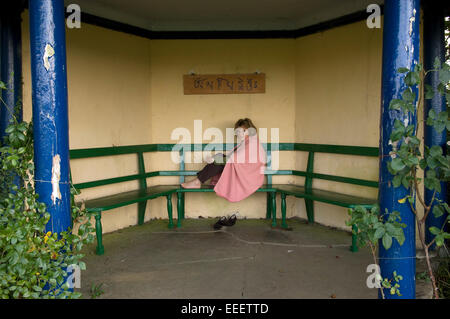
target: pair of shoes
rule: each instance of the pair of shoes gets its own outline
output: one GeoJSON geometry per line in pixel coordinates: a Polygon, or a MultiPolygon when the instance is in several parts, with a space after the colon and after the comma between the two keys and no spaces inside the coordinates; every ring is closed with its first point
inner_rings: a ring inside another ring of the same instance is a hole
{"type": "Polygon", "coordinates": [[[227,218],[224,216],[223,216],[213,225],[214,229],[218,230],[222,228],[222,226],[226,226],[227,218]]]}
{"type": "Polygon", "coordinates": [[[230,216],[226,221],[226,226],[233,226],[235,224],[237,219],[236,214],[234,214],[230,216]]]}
{"type": "Polygon", "coordinates": [[[236,214],[233,214],[233,215],[228,218],[227,218],[224,216],[221,217],[214,225],[214,229],[216,229],[217,230],[222,228],[222,226],[233,226],[236,222],[237,219],[236,214]]]}

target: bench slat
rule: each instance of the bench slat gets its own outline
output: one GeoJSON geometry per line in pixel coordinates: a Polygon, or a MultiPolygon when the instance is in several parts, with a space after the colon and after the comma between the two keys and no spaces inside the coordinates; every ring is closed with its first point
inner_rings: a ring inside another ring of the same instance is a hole
{"type": "MultiPolygon", "coordinates": [[[[179,187],[179,185],[158,185],[149,187],[145,190],[135,190],[106,196],[98,198],[85,201],[85,207],[90,211],[104,211],[124,206],[154,198],[167,195],[176,191],[179,187]]],[[[82,203],[76,203],[79,205],[82,203]]]]}
{"type": "Polygon", "coordinates": [[[379,155],[379,148],[375,147],[354,146],[338,145],[316,144],[298,143],[294,143],[294,151],[301,151],[316,152],[327,153],[355,155],[365,156],[378,157],[379,155]]]}
{"type": "Polygon", "coordinates": [[[371,207],[377,203],[377,199],[372,199],[338,193],[333,192],[325,190],[314,189],[314,188],[309,191],[304,187],[298,185],[280,184],[272,185],[276,190],[285,194],[321,202],[337,205],[343,207],[351,208],[359,205],[367,207],[371,207]]]}

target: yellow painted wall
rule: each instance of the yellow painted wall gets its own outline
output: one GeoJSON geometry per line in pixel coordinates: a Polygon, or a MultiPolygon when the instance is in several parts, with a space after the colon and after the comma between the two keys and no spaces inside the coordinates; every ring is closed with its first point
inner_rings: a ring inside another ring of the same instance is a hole
{"type": "MultiPolygon", "coordinates": [[[[193,133],[194,120],[202,120],[203,131],[209,127],[230,128],[238,118],[250,117],[258,128],[279,128],[281,142],[296,142],[378,146],[381,72],[381,30],[368,30],[363,22],[296,39],[226,40],[150,40],[85,24],[79,29],[67,29],[67,51],[70,149],[104,146],[178,142],[170,138],[175,128],[185,127],[193,133]],[[213,95],[183,95],[182,76],[192,70],[196,73],[251,73],[257,70],[266,74],[266,94],[213,95]]],[[[215,217],[238,211],[247,218],[264,218],[266,210],[265,194],[258,193],[239,203],[230,203],[212,193],[186,194],[186,218],[215,217]]],[[[71,161],[74,183],[137,173],[137,159],[133,156],[125,156],[71,161]]],[[[337,156],[317,154],[316,172],[377,180],[378,164],[376,159],[354,160],[353,156],[339,161],[337,156]]],[[[104,233],[137,224],[137,204],[106,212],[102,220],[104,233]]],[[[24,118],[29,121],[31,115],[31,90],[28,15],[25,11],[23,26],[24,118]]],[[[333,206],[316,203],[316,221],[345,229],[346,210],[333,206]]],[[[147,170],[171,170],[179,167],[170,160],[170,152],[144,154],[147,170]]],[[[85,199],[137,188],[137,181],[84,190],[78,199],[85,199]]],[[[306,169],[307,154],[288,152],[280,152],[280,169],[306,169]]],[[[316,181],[314,186],[368,196],[376,196],[376,190],[316,181]]],[[[149,201],[145,218],[167,218],[165,197],[149,201]]],[[[304,200],[287,197],[288,217],[296,216],[305,217],[304,200]]],[[[178,183],[178,177],[148,178],[148,185],[178,183]]],[[[274,183],[292,183],[304,179],[295,177],[274,177],[274,183]]],[[[203,164],[187,164],[186,169],[200,169],[203,164]]],[[[277,210],[280,217],[280,199],[277,210]]]]}
{"type": "MultiPolygon", "coordinates": [[[[296,39],[296,124],[295,139],[299,142],[309,143],[332,144],[379,147],[379,132],[381,77],[382,29],[369,29],[363,21],[296,39]]],[[[378,181],[378,158],[373,158],[315,153],[314,172],[351,177],[378,181]]],[[[347,209],[315,202],[315,213],[316,221],[324,224],[347,229],[345,222],[348,218],[347,209]]],[[[321,180],[313,180],[313,187],[376,199],[377,189],[321,180]]],[[[297,169],[306,169],[307,154],[298,153],[297,158],[297,169]]],[[[299,216],[306,217],[304,200],[298,200],[296,204],[296,212],[299,216]]]]}
{"type": "MultiPolygon", "coordinates": [[[[192,134],[191,144],[194,142],[194,120],[202,120],[203,133],[209,127],[217,127],[225,133],[226,128],[233,128],[236,119],[250,117],[258,128],[268,128],[270,137],[270,128],[280,128],[280,142],[294,142],[295,118],[294,114],[295,92],[295,61],[294,56],[295,40],[159,40],[151,43],[151,83],[152,91],[151,100],[153,121],[151,127],[152,143],[175,143],[179,140],[170,140],[171,134],[174,128],[187,128],[192,134]],[[266,94],[192,95],[184,95],[182,75],[187,74],[192,70],[197,74],[252,73],[258,70],[266,74],[266,94]]],[[[186,217],[212,217],[229,214],[236,211],[248,218],[261,218],[265,216],[266,206],[265,194],[258,193],[238,203],[231,203],[213,193],[201,194],[188,193],[186,197],[186,217]]],[[[177,164],[168,161],[169,153],[148,155],[155,158],[152,169],[177,169],[177,164]]],[[[165,199],[150,202],[151,215],[166,217],[165,199]]],[[[168,183],[177,183],[178,177],[168,178],[150,178],[151,184],[168,183]]],[[[288,169],[294,165],[293,157],[283,156],[281,165],[288,169]]],[[[186,165],[186,169],[191,170],[201,169],[204,164],[192,163],[186,165]]],[[[203,140],[203,144],[213,141],[203,140]]],[[[200,156],[199,152],[194,156],[200,156]]]]}

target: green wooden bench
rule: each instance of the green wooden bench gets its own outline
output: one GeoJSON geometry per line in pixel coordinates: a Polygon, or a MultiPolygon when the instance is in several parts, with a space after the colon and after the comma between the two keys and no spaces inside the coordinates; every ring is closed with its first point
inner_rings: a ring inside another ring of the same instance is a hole
{"type": "MultiPolygon", "coordinates": [[[[318,179],[369,187],[378,188],[378,181],[373,181],[333,175],[314,173],[314,159],[316,153],[323,153],[358,156],[378,157],[379,153],[378,148],[370,147],[331,145],[325,145],[296,143],[291,148],[289,145],[290,150],[297,151],[308,152],[308,159],[306,171],[293,170],[286,173],[290,175],[305,177],[304,185],[282,185],[276,184],[272,185],[281,196],[281,205],[282,215],[286,215],[286,196],[293,196],[304,199],[308,221],[310,223],[314,223],[314,201],[316,201],[348,208],[353,208],[357,206],[362,206],[370,209],[379,202],[377,199],[348,195],[325,190],[317,189],[313,187],[313,180],[318,179]]],[[[355,252],[358,250],[356,240],[356,236],[352,234],[352,240],[351,251],[355,252]]],[[[355,226],[352,230],[356,231],[355,226]]]]}
{"type": "MultiPolygon", "coordinates": [[[[95,214],[96,224],[97,244],[96,253],[101,256],[104,252],[102,241],[102,225],[101,221],[102,213],[109,210],[138,203],[138,224],[143,225],[147,201],[159,197],[167,197],[168,227],[173,228],[172,194],[176,193],[177,199],[177,227],[181,227],[185,214],[185,193],[192,192],[214,192],[213,186],[204,185],[199,189],[182,189],[179,184],[173,185],[158,185],[148,187],[146,179],[157,176],[180,176],[180,183],[184,182],[185,176],[195,176],[198,171],[189,171],[185,169],[185,152],[203,151],[207,147],[216,151],[230,150],[236,145],[230,144],[150,144],[146,145],[138,145],[70,150],[70,160],[129,154],[137,155],[138,174],[116,177],[74,184],[74,187],[78,190],[136,180],[139,180],[139,189],[101,197],[84,201],[86,209],[95,214]],[[175,145],[180,159],[179,170],[173,171],[146,171],[144,163],[143,153],[152,152],[173,152],[175,145]]],[[[267,152],[268,163],[265,173],[267,177],[267,184],[263,185],[257,192],[267,192],[267,200],[266,219],[272,219],[272,227],[277,227],[276,212],[276,194],[280,192],[281,202],[282,228],[288,228],[286,220],[286,196],[293,196],[305,199],[309,223],[314,223],[313,201],[319,201],[345,207],[352,207],[359,205],[370,207],[376,204],[377,200],[364,198],[314,189],[312,185],[313,179],[322,179],[345,183],[374,187],[378,187],[378,182],[338,176],[319,174],[313,172],[314,154],[320,152],[363,156],[378,156],[378,148],[293,143],[263,144],[267,152]],[[287,170],[271,170],[272,151],[304,151],[309,152],[307,171],[287,170]],[[292,175],[305,177],[305,185],[272,184],[272,175],[292,175]]],[[[352,251],[357,251],[356,238],[352,235],[352,251]]]]}

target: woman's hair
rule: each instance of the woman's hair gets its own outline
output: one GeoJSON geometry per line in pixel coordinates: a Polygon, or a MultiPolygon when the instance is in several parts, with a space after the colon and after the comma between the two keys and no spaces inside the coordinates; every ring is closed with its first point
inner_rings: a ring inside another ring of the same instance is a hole
{"type": "Polygon", "coordinates": [[[253,123],[249,118],[245,118],[243,119],[239,119],[235,124],[234,130],[235,129],[239,127],[244,127],[244,128],[249,130],[249,135],[251,136],[256,134],[257,133],[256,129],[257,130],[255,125],[253,123]]]}

